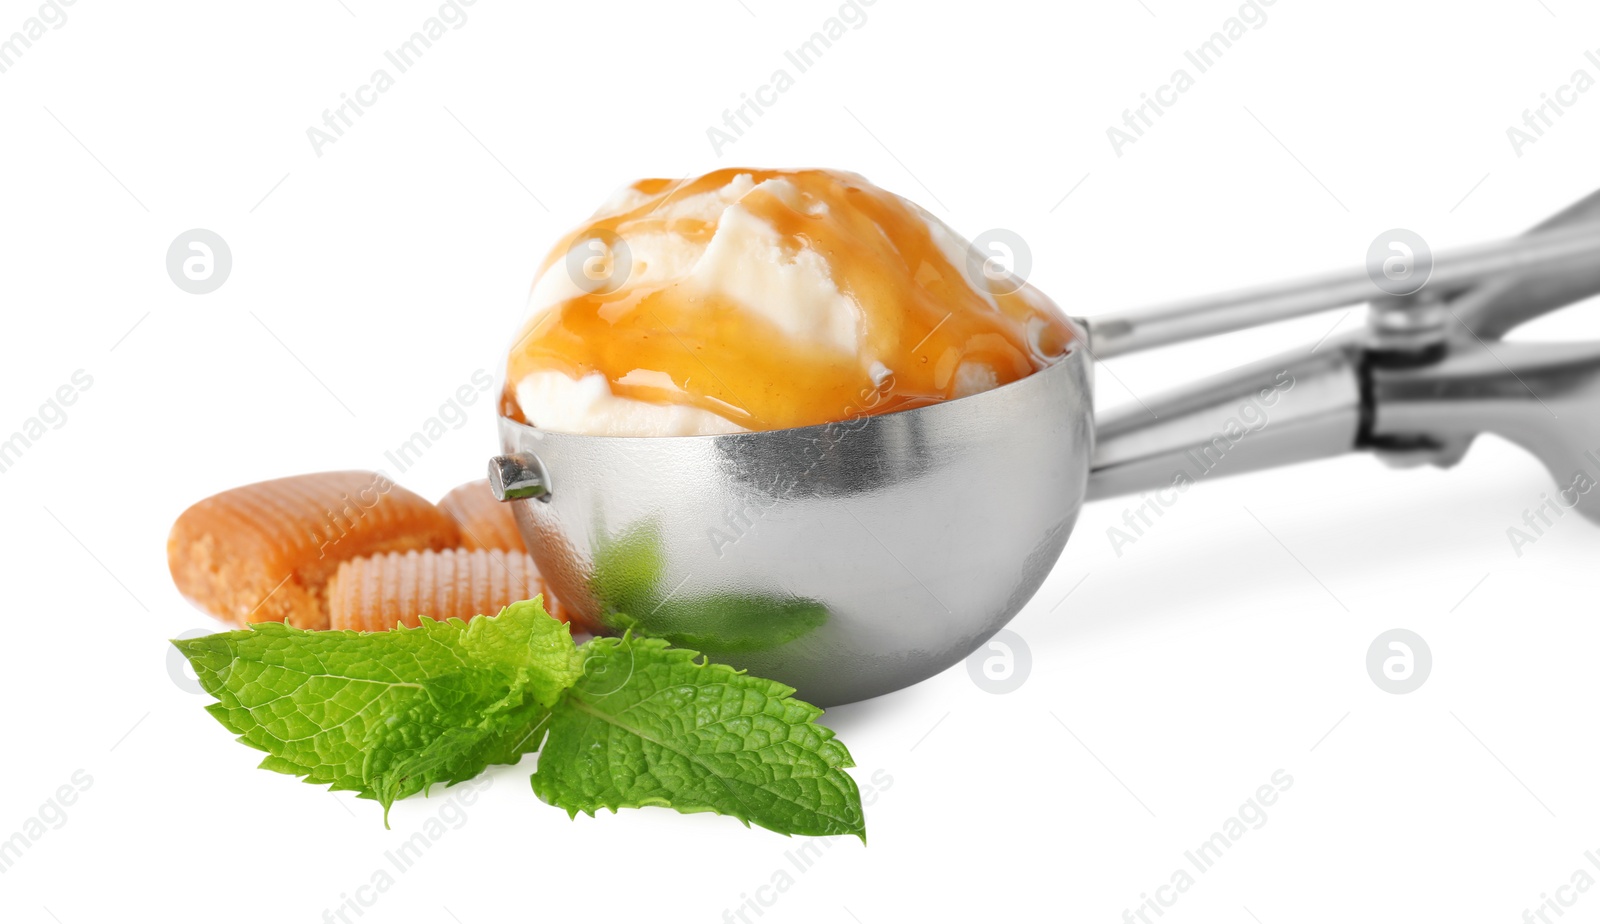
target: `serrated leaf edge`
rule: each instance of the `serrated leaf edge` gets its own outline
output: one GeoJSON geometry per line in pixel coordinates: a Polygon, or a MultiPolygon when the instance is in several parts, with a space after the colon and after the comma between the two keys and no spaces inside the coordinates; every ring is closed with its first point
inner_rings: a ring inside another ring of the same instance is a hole
{"type": "MultiPolygon", "coordinates": [[[[608,649],[619,648],[629,644],[640,645],[660,652],[673,661],[686,662],[690,667],[736,676],[750,676],[747,671],[711,661],[696,650],[676,647],[664,639],[625,632],[622,637],[597,637],[582,645],[580,650],[595,646],[608,649]]],[[[752,820],[736,812],[727,812],[710,805],[681,805],[664,798],[602,802],[591,807],[572,807],[557,805],[539,792],[537,769],[529,782],[540,801],[567,811],[572,820],[580,811],[593,819],[599,809],[607,809],[613,814],[624,808],[666,807],[682,814],[710,813],[736,819],[747,828],[752,827],[752,820]]],[[[815,723],[825,712],[819,707],[794,697],[795,689],[778,681],[751,675],[753,680],[769,686],[771,696],[800,706],[807,717],[803,724],[823,733],[824,740],[833,742],[844,752],[841,762],[831,768],[842,771],[856,766],[853,757],[832,729],[815,723]]],[[[703,767],[700,760],[613,719],[609,714],[594,709],[580,697],[575,685],[568,689],[552,711],[552,716],[570,701],[584,704],[580,710],[594,718],[605,721],[703,767]]],[[[846,830],[837,833],[856,835],[864,845],[867,841],[864,815],[859,829],[851,827],[848,821],[812,808],[788,802],[801,810],[837,823],[846,830]]],[[[805,836],[834,836],[781,831],[756,821],[755,825],[786,837],[801,833],[805,836]]],[[[859,801],[859,789],[852,776],[844,773],[856,795],[859,801]]]]}

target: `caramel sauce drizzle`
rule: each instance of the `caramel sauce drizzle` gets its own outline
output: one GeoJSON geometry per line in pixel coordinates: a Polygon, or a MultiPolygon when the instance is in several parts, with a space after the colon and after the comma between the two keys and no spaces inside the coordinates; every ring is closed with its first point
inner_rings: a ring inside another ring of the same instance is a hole
{"type": "Polygon", "coordinates": [[[1000,386],[1031,374],[1065,355],[1079,335],[1073,323],[1039,292],[993,294],[998,310],[970,286],[966,268],[952,264],[931,235],[926,218],[914,205],[851,174],[821,170],[757,170],[729,168],[682,182],[658,179],[641,180],[632,187],[649,198],[631,209],[597,219],[564,239],[546,259],[540,272],[561,272],[568,248],[606,231],[626,239],[642,233],[672,232],[704,246],[717,228],[706,221],[663,216],[664,204],[720,188],[745,173],[757,184],[782,177],[798,188],[804,201],[820,200],[828,207],[799,212],[768,189],[744,195],[739,204],[776,229],[787,253],[809,248],[825,257],[835,285],[858,305],[864,319],[862,353],[795,340],[770,321],[683,278],[652,285],[626,283],[612,293],[579,295],[554,306],[525,325],[509,357],[502,413],[533,426],[516,403],[515,384],[532,371],[557,370],[575,378],[600,372],[616,395],[652,403],[686,404],[708,410],[752,431],[828,423],[929,405],[955,397],[956,371],[964,363],[981,362],[993,370],[1000,386]],[[623,380],[638,369],[665,373],[675,388],[623,380]],[[891,375],[875,383],[867,366],[875,358],[891,375]]]}

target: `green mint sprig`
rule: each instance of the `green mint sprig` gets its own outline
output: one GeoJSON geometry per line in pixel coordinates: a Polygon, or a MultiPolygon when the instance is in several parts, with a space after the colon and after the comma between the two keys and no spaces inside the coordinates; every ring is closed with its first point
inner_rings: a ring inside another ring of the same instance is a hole
{"type": "Polygon", "coordinates": [[[549,729],[532,782],[535,793],[544,801],[575,813],[663,804],[682,812],[713,811],[786,834],[866,836],[857,784],[843,770],[855,764],[830,729],[814,724],[822,710],[793,698],[793,688],[721,665],[697,661],[695,651],[673,648],[665,640],[628,636],[594,639],[584,645],[583,677],[567,690],[551,716],[549,729]]]}
{"type": "Polygon", "coordinates": [[[421,619],[421,626],[374,633],[302,630],[274,623],[174,643],[192,664],[203,688],[217,700],[207,710],[244,743],[268,753],[260,766],[379,801],[386,813],[396,799],[475,777],[491,764],[514,764],[526,753],[540,752],[532,784],[537,797],[574,815],[624,807],[665,806],[684,812],[714,811],[785,834],[866,836],[859,791],[845,770],[855,764],[830,729],[814,724],[821,710],[793,698],[792,688],[699,659],[697,653],[649,637],[599,638],[575,647],[568,627],[548,616],[539,598],[470,621],[421,619]]]}

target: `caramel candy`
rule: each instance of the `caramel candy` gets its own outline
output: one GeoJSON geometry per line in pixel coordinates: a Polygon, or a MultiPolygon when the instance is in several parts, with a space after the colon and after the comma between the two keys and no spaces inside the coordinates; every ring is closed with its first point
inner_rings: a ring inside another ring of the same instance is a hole
{"type": "MultiPolygon", "coordinates": [[[[329,586],[328,597],[331,628],[381,632],[399,624],[416,628],[422,615],[438,620],[498,614],[506,605],[547,593],[530,556],[524,553],[479,549],[446,550],[384,554],[342,562],[329,586]]],[[[550,598],[546,595],[546,609],[551,609],[550,598]]]]}
{"type": "Polygon", "coordinates": [[[498,549],[525,553],[527,549],[514,517],[511,505],[494,499],[487,480],[478,480],[454,488],[437,505],[456,521],[461,531],[462,546],[468,549],[498,549]]]}
{"type": "Polygon", "coordinates": [[[244,486],[204,499],[184,512],[174,525],[168,540],[169,567],[178,590],[203,610],[238,625],[268,621],[285,622],[303,629],[327,629],[326,584],[343,560],[386,552],[455,547],[460,539],[455,521],[423,498],[370,471],[343,471],[296,476],[244,486]]]}

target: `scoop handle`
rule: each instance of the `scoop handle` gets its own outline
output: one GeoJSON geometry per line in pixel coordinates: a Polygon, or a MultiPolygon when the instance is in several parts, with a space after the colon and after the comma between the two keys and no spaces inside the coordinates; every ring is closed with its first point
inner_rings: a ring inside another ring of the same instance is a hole
{"type": "Polygon", "coordinates": [[[1549,492],[1543,505],[1529,503],[1538,515],[1526,525],[1526,534],[1535,537],[1557,517],[1574,508],[1590,520],[1600,522],[1600,343],[1545,343],[1472,341],[1454,344],[1438,362],[1412,368],[1373,368],[1371,392],[1373,411],[1370,439],[1375,449],[1393,444],[1419,452],[1428,461],[1438,461],[1434,451],[1455,445],[1463,449],[1478,433],[1494,433],[1522,446],[1538,458],[1556,479],[1556,490],[1549,492]]]}
{"type": "MultiPolygon", "coordinates": [[[[1250,472],[1368,448],[1392,463],[1455,464],[1479,432],[1494,432],[1522,445],[1545,462],[1580,513],[1600,523],[1600,490],[1577,492],[1574,481],[1600,484],[1600,344],[1503,344],[1498,338],[1524,322],[1600,292],[1600,258],[1581,258],[1600,229],[1599,191],[1553,216],[1521,239],[1531,247],[1496,245],[1446,259],[1434,268],[1430,289],[1476,281],[1443,304],[1433,299],[1376,300],[1368,328],[1208,378],[1179,390],[1130,402],[1098,417],[1088,500],[1154,491],[1159,499],[1209,476],[1250,472]],[[1395,320],[1415,322],[1410,330],[1396,330],[1395,320]]],[[[1175,306],[1100,317],[1089,322],[1095,357],[1251,326],[1308,309],[1334,306],[1360,289],[1362,280],[1342,274],[1175,306]]]]}
{"type": "Polygon", "coordinates": [[[1600,209],[1595,194],[1529,234],[1437,255],[1413,254],[1417,284],[1379,286],[1383,273],[1375,267],[1332,273],[1167,304],[1103,313],[1087,320],[1094,356],[1102,359],[1137,351],[1240,330],[1359,303],[1392,301],[1398,296],[1445,299],[1492,280],[1498,288],[1475,296],[1471,312],[1490,330],[1510,329],[1530,317],[1571,301],[1574,296],[1600,289],[1600,220],[1591,220],[1600,209]]]}
{"type": "MultiPolygon", "coordinates": [[[[1487,280],[1450,301],[1451,311],[1467,330],[1486,341],[1498,340],[1516,327],[1539,316],[1600,293],[1600,259],[1566,266],[1560,273],[1512,274],[1487,280]]],[[[1600,224],[1600,191],[1596,191],[1543,222],[1529,232],[1535,234],[1583,224],[1600,224]]]]}
{"type": "Polygon", "coordinates": [[[1362,366],[1364,349],[1359,334],[1330,340],[1313,351],[1303,348],[1244,366],[1172,391],[1131,401],[1097,416],[1087,500],[1151,492],[1158,504],[1204,480],[1325,458],[1357,449],[1363,425],[1362,366]]]}

